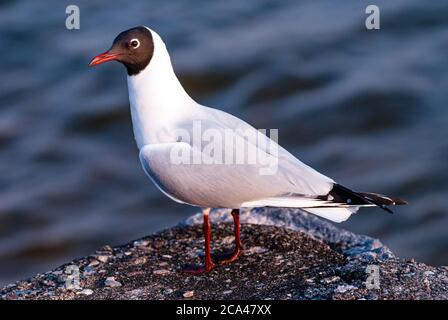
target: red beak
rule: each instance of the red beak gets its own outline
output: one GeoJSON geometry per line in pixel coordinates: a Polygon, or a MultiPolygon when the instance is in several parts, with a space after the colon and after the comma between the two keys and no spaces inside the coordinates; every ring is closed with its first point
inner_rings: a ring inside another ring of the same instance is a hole
{"type": "Polygon", "coordinates": [[[105,52],[100,54],[93,58],[89,64],[90,67],[98,65],[112,60],[116,60],[119,55],[111,53],[108,51],[105,52]]]}

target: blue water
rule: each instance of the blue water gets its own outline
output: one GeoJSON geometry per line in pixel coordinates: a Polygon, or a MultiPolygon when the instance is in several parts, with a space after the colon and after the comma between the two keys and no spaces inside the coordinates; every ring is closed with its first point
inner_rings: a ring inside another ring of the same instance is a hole
{"type": "Polygon", "coordinates": [[[243,118],[259,128],[278,128],[280,143],[304,161],[345,185],[363,191],[375,191],[402,197],[410,201],[410,206],[397,209],[393,217],[377,209],[363,210],[342,227],[379,238],[401,257],[412,258],[436,265],[448,265],[448,182],[448,90],[448,5],[446,1],[374,1],[381,8],[381,31],[367,31],[364,26],[365,10],[370,1],[164,1],[0,1],[0,278],[2,284],[41,272],[77,256],[88,254],[103,244],[120,244],[174,224],[194,212],[194,208],[177,205],[161,194],[142,173],[131,129],[124,69],[116,63],[93,69],[86,67],[91,57],[108,48],[118,32],[143,23],[159,32],[165,40],[182,83],[199,102],[225,110],[243,118]],[[68,31],[65,27],[65,6],[76,3],[81,9],[81,30],[68,31]]]}

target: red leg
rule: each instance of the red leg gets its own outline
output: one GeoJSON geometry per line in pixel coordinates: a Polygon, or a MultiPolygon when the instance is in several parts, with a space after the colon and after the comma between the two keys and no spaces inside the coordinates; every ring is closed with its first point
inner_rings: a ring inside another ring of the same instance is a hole
{"type": "Polygon", "coordinates": [[[229,254],[225,254],[221,255],[215,257],[217,260],[219,264],[224,264],[233,262],[237,260],[242,253],[243,249],[240,237],[240,218],[239,213],[240,213],[239,209],[233,209],[231,213],[233,218],[234,224],[235,244],[235,248],[233,252],[229,254]]]}
{"type": "Polygon", "coordinates": [[[211,233],[210,230],[209,215],[210,209],[203,209],[203,231],[205,242],[205,264],[202,266],[195,265],[191,265],[186,267],[181,271],[183,271],[188,273],[197,274],[208,272],[213,269],[215,265],[211,259],[210,244],[211,233]]]}

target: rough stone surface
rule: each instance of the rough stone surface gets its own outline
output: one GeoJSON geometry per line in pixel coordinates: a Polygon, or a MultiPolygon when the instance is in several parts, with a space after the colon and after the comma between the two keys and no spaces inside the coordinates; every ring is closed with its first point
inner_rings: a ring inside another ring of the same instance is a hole
{"type": "MultiPolygon", "coordinates": [[[[235,263],[218,267],[209,273],[201,275],[189,275],[181,272],[180,267],[186,263],[201,263],[203,254],[202,219],[200,214],[193,216],[178,226],[119,247],[105,246],[92,255],[77,259],[54,270],[7,286],[0,291],[0,299],[448,299],[448,270],[445,266],[436,268],[412,261],[404,261],[394,256],[391,251],[378,240],[348,232],[318,218],[296,210],[282,209],[258,209],[242,213],[242,236],[245,250],[243,256],[235,263]],[[365,269],[370,265],[378,266],[380,274],[379,289],[365,287],[369,275],[365,269]],[[79,269],[79,283],[76,276],[79,269]]],[[[232,247],[232,226],[229,211],[217,210],[211,214],[212,222],[212,242],[214,251],[229,251],[232,247]]]]}

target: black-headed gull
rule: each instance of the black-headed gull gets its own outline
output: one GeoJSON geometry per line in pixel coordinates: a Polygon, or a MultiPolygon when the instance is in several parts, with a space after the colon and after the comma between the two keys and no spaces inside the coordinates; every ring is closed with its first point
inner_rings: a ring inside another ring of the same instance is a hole
{"type": "Polygon", "coordinates": [[[97,56],[90,62],[90,67],[112,60],[122,63],[126,67],[130,103],[134,134],[140,152],[139,157],[144,170],[149,177],[162,192],[175,201],[202,208],[204,217],[205,265],[186,269],[196,273],[210,271],[214,266],[210,251],[210,226],[208,216],[210,208],[230,208],[233,217],[235,229],[235,250],[219,262],[224,263],[236,260],[242,253],[240,237],[239,208],[248,207],[288,207],[299,208],[335,222],[345,221],[361,207],[378,206],[391,213],[386,206],[404,204],[403,200],[373,193],[355,192],[339,184],[303,163],[272,140],[242,120],[225,112],[198,104],[185,91],[174,72],[166,46],[160,36],[149,28],[141,26],[120,33],[115,39],[112,46],[108,51],[97,56]],[[201,138],[211,142],[210,138],[229,137],[213,145],[213,151],[202,157],[206,153],[203,145],[193,142],[199,125],[201,138]],[[270,160],[264,163],[260,161],[231,162],[238,154],[242,155],[241,159],[263,157],[270,160]],[[240,137],[244,144],[234,143],[240,137]],[[252,134],[257,140],[248,139],[252,134]]]}

